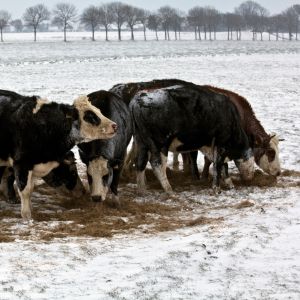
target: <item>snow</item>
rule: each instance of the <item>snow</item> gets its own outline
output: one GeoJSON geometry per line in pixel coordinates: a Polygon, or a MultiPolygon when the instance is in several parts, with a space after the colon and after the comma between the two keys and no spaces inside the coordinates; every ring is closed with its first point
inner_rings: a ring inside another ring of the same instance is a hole
{"type": "MultiPolygon", "coordinates": [[[[212,195],[209,190],[204,190],[199,195],[192,186],[173,188],[180,197],[189,197],[198,202],[192,206],[194,216],[201,216],[206,206],[205,216],[213,219],[224,218],[222,222],[183,228],[175,231],[152,235],[138,233],[127,235],[116,235],[111,238],[65,238],[46,243],[21,239],[14,242],[0,244],[0,299],[299,299],[300,253],[299,238],[300,226],[299,177],[285,177],[281,180],[286,187],[246,187],[233,191],[224,190],[220,196],[212,195]],[[238,209],[233,206],[245,200],[250,200],[254,206],[238,209]]],[[[29,95],[35,94],[53,101],[70,103],[78,96],[102,89],[108,89],[118,83],[150,80],[164,78],[178,78],[196,83],[213,85],[239,93],[248,99],[262,124],[268,133],[274,132],[286,141],[280,143],[280,158],[283,170],[300,171],[299,136],[299,81],[300,55],[298,42],[252,41],[226,41],[226,33],[223,41],[193,41],[193,34],[182,35],[183,41],[142,41],[142,35],[136,35],[139,40],[135,42],[95,42],[83,41],[79,33],[69,33],[71,42],[61,43],[59,33],[46,34],[38,33],[38,43],[31,43],[28,35],[4,34],[5,43],[0,45],[1,89],[7,89],[29,95]]],[[[34,230],[30,225],[24,225],[20,219],[15,229],[34,230]]],[[[203,165],[203,157],[199,155],[198,162],[200,169],[203,165]]],[[[236,176],[236,170],[231,164],[230,173],[236,176]]],[[[48,226],[55,226],[57,222],[48,222],[48,226]]],[[[172,166],[172,154],[167,165],[172,166]]],[[[136,188],[136,184],[129,184],[128,188],[136,188]]],[[[252,37],[246,33],[241,37],[252,37]]],[[[12,219],[4,219],[5,224],[12,219]]],[[[6,203],[0,202],[2,208],[6,203]]]]}

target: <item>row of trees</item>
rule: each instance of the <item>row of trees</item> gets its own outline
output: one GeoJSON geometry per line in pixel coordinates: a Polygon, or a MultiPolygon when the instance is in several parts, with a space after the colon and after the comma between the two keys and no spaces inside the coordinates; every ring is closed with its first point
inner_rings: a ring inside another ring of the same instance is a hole
{"type": "Polygon", "coordinates": [[[288,31],[290,41],[294,32],[298,41],[298,31],[300,19],[300,5],[295,5],[286,9],[282,13],[271,16],[268,10],[256,2],[248,0],[242,3],[234,9],[234,13],[222,13],[212,6],[196,6],[190,9],[188,13],[175,9],[168,5],[160,8],[156,11],[152,12],[119,2],[111,2],[97,6],[91,5],[85,9],[80,15],[73,4],[64,2],[56,4],[51,11],[44,4],[40,4],[27,8],[21,19],[12,20],[12,15],[8,12],[4,10],[0,10],[0,19],[1,41],[3,42],[2,32],[4,28],[9,25],[13,25],[19,33],[24,26],[33,28],[34,34],[34,41],[36,41],[36,33],[38,28],[43,22],[51,19],[51,23],[64,28],[64,41],[66,41],[66,32],[67,28],[75,23],[79,22],[92,30],[92,39],[94,42],[94,32],[99,26],[103,26],[106,31],[106,40],[108,40],[108,31],[113,23],[118,29],[118,37],[121,41],[121,30],[122,26],[127,25],[131,31],[131,39],[134,40],[134,26],[138,24],[142,24],[144,31],[144,38],[146,41],[146,28],[156,31],[156,39],[158,39],[157,30],[163,30],[165,34],[165,39],[170,39],[170,30],[173,30],[175,39],[180,38],[180,33],[183,29],[188,30],[194,27],[195,35],[195,39],[201,40],[201,30],[204,34],[204,38],[212,40],[212,32],[215,40],[217,30],[226,28],[228,32],[228,40],[233,38],[233,31],[236,31],[236,38],[240,41],[242,30],[250,28],[253,33],[253,38],[255,41],[257,33],[260,33],[262,39],[264,31],[269,33],[269,40],[271,34],[276,34],[276,41],[279,37],[279,32],[283,32],[288,31]]]}

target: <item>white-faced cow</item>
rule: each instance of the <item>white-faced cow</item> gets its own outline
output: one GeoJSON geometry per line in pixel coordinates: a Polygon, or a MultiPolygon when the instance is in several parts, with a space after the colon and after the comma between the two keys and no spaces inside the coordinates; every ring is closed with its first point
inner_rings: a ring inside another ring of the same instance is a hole
{"type": "Polygon", "coordinates": [[[194,86],[184,86],[180,85],[148,91],[141,91],[131,100],[130,107],[134,124],[134,135],[138,149],[135,163],[137,174],[139,190],[145,193],[146,188],[144,178],[144,174],[149,155],[151,166],[166,192],[170,195],[174,194],[166,175],[166,166],[168,151],[180,153],[199,149],[212,157],[214,164],[213,188],[218,194],[220,190],[219,178],[222,170],[224,178],[228,180],[228,174],[224,167],[227,160],[234,160],[237,165],[242,176],[245,180],[252,180],[254,173],[254,158],[250,143],[242,127],[236,106],[225,96],[205,88],[194,86]]]}
{"type": "Polygon", "coordinates": [[[126,155],[126,150],[133,134],[132,129],[132,119],[127,105],[119,97],[112,93],[105,91],[100,91],[87,95],[92,105],[100,109],[103,115],[112,120],[118,124],[118,130],[114,138],[107,140],[98,140],[87,143],[82,143],[78,146],[80,150],[79,153],[82,160],[87,165],[87,173],[91,194],[92,200],[96,202],[100,202],[105,200],[109,189],[111,189],[113,201],[118,205],[120,205],[117,192],[119,178],[124,164],[124,159],[126,155]]]}
{"type": "MultiPolygon", "coordinates": [[[[49,186],[55,190],[55,192],[62,196],[73,197],[78,198],[83,196],[86,191],[82,183],[77,170],[75,157],[73,152],[69,151],[65,156],[64,160],[58,167],[53,169],[50,173],[42,178],[49,186]]],[[[3,172],[1,186],[3,192],[7,199],[9,203],[14,204],[20,203],[19,199],[17,198],[13,184],[14,184],[15,178],[12,167],[0,167],[0,179],[3,172]]]]}
{"type": "Polygon", "coordinates": [[[105,139],[112,138],[116,134],[117,126],[116,124],[101,114],[100,110],[90,104],[87,96],[80,96],[75,100],[73,105],[61,104],[43,99],[36,96],[28,97],[9,91],[0,90],[0,166],[7,166],[12,167],[15,177],[22,204],[21,214],[24,220],[26,221],[31,219],[31,196],[36,178],[43,177],[47,175],[54,168],[58,167],[63,160],[67,152],[75,145],[84,142],[89,142],[96,139],[105,139]]]}

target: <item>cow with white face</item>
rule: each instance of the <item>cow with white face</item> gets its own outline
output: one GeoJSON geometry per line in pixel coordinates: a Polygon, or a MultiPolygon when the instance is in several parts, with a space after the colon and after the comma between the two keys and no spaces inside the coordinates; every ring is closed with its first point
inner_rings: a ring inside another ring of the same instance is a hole
{"type": "Polygon", "coordinates": [[[94,107],[89,101],[87,96],[80,96],[75,100],[73,105],[61,104],[49,101],[36,96],[28,97],[9,91],[0,90],[0,138],[1,142],[0,151],[0,166],[5,166],[12,167],[15,177],[22,204],[21,215],[25,221],[31,220],[31,196],[36,178],[44,177],[61,164],[67,152],[75,145],[84,142],[88,142],[97,139],[106,139],[114,137],[116,133],[117,127],[116,123],[105,117],[98,108],[94,107]]]}
{"type": "Polygon", "coordinates": [[[114,138],[107,140],[98,140],[87,143],[82,143],[78,146],[80,150],[79,153],[82,160],[87,165],[87,174],[92,200],[95,202],[101,202],[106,199],[109,188],[112,192],[112,200],[118,205],[120,205],[117,191],[119,178],[123,167],[126,154],[126,150],[132,136],[132,121],[129,109],[128,108],[124,101],[114,94],[106,91],[99,91],[88,95],[91,102],[95,107],[99,108],[104,115],[118,124],[118,131],[114,138]]]}

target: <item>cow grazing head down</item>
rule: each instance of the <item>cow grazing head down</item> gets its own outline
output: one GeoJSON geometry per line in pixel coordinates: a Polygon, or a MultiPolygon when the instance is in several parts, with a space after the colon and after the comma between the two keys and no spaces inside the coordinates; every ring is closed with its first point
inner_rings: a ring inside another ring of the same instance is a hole
{"type": "Polygon", "coordinates": [[[100,139],[106,139],[114,137],[116,133],[117,129],[117,124],[102,115],[101,111],[90,103],[87,96],[80,96],[74,101],[74,105],[78,112],[80,123],[77,128],[82,138],[81,142],[89,142],[93,140],[100,139]]]}
{"type": "Polygon", "coordinates": [[[243,154],[242,158],[235,160],[235,163],[241,175],[242,179],[246,181],[250,181],[253,179],[254,175],[254,156],[253,152],[251,148],[248,148],[243,154]]]}
{"type": "Polygon", "coordinates": [[[283,141],[277,138],[276,133],[273,133],[269,135],[269,137],[264,139],[259,135],[255,135],[255,141],[253,149],[256,163],[262,170],[268,174],[275,176],[279,176],[281,173],[281,167],[279,157],[279,141],[283,141]]]}
{"type": "Polygon", "coordinates": [[[112,182],[113,178],[113,169],[119,169],[124,162],[122,160],[114,159],[113,160],[105,158],[102,156],[94,157],[90,156],[86,156],[82,151],[79,151],[81,159],[87,166],[87,173],[91,196],[94,202],[101,202],[106,200],[107,194],[112,182]]]}
{"type": "Polygon", "coordinates": [[[73,152],[69,151],[66,155],[62,163],[56,168],[51,171],[48,175],[43,177],[43,180],[51,187],[53,187],[58,194],[63,196],[72,197],[78,198],[83,196],[86,191],[84,187],[78,174],[78,170],[77,170],[75,157],[73,152]]]}

